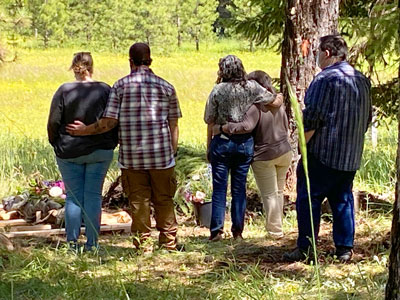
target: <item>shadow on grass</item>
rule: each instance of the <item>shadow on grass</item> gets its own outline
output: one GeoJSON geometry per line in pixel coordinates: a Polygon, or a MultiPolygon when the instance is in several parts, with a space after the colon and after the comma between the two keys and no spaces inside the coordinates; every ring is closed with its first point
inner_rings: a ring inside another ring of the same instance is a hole
{"type": "Polygon", "coordinates": [[[56,282],[50,278],[43,279],[37,277],[26,279],[3,280],[0,284],[0,299],[86,299],[169,299],[173,300],[178,299],[205,299],[212,296],[201,287],[189,286],[174,283],[168,284],[168,278],[161,279],[167,284],[160,284],[157,279],[143,281],[139,280],[131,280],[127,277],[117,281],[114,276],[102,276],[98,278],[97,282],[92,279],[88,279],[80,274],[65,272],[63,279],[56,282]]]}
{"type": "Polygon", "coordinates": [[[37,239],[29,249],[20,248],[14,252],[7,252],[0,250],[0,299],[197,299],[216,298],[202,285],[191,284],[179,269],[163,270],[161,263],[159,267],[151,266],[147,269],[146,262],[161,260],[167,256],[156,251],[153,255],[146,257],[135,254],[132,248],[117,246],[103,246],[104,251],[102,255],[86,253],[76,255],[67,251],[65,247],[55,248],[56,244],[53,240],[37,239]]]}
{"type": "MultiPolygon", "coordinates": [[[[209,244],[206,235],[185,237],[186,252],[165,253],[158,250],[148,256],[136,253],[131,245],[129,236],[102,236],[101,245],[103,252],[98,255],[89,254],[71,255],[56,238],[31,238],[20,245],[15,252],[0,253],[0,299],[11,299],[11,288],[15,299],[128,299],[204,299],[238,299],[247,293],[253,293],[254,299],[282,299],[279,294],[279,285],[286,283],[302,285],[299,291],[286,294],[295,293],[299,295],[309,295],[315,287],[311,268],[304,264],[283,262],[282,256],[295,242],[294,235],[290,234],[288,238],[283,240],[268,240],[264,238],[249,238],[240,242],[235,242],[229,239],[209,244]],[[269,292],[273,296],[265,298],[264,292],[269,292]],[[278,281],[276,288],[270,286],[278,281]]],[[[379,295],[386,279],[385,271],[365,276],[365,283],[359,279],[354,290],[348,290],[348,285],[342,288],[324,287],[324,292],[329,294],[329,299],[363,299],[362,296],[368,297],[366,285],[368,285],[372,295],[379,295]]],[[[320,243],[331,243],[329,235],[324,233],[320,243]]],[[[359,274],[354,263],[343,269],[352,268],[352,274],[359,274]]],[[[328,279],[334,281],[336,285],[342,284],[340,279],[331,279],[327,273],[328,279]]],[[[376,243],[382,243],[386,240],[384,235],[376,243]]],[[[325,261],[321,268],[327,267],[331,262],[325,261]]]]}

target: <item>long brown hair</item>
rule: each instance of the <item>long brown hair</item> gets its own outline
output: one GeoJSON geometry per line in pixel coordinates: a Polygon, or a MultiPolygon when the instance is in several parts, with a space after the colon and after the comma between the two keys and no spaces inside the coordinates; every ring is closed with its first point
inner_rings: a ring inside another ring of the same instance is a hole
{"type": "Polygon", "coordinates": [[[262,87],[266,88],[266,89],[274,94],[276,94],[276,90],[273,86],[271,77],[265,72],[260,70],[257,70],[252,72],[247,75],[248,80],[254,80],[258,82],[262,87]]]}

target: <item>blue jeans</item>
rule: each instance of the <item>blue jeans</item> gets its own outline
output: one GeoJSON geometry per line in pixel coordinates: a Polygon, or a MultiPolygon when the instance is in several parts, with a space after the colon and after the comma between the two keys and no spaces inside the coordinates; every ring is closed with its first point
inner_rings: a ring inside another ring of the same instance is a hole
{"type": "Polygon", "coordinates": [[[212,139],[210,147],[213,183],[212,206],[212,213],[210,229],[212,238],[218,234],[223,232],[226,204],[226,200],[229,170],[231,174],[231,189],[232,199],[231,212],[232,226],[231,230],[234,236],[240,235],[243,231],[246,206],[246,182],[248,170],[253,157],[254,147],[253,137],[249,134],[233,135],[228,138],[224,135],[217,135],[212,139]]]}
{"type": "Polygon", "coordinates": [[[102,189],[105,176],[113,157],[113,150],[97,150],[90,154],[71,159],[62,159],[55,157],[65,185],[66,191],[65,218],[67,241],[72,242],[77,242],[80,232],[83,217],[85,225],[85,234],[87,238],[86,247],[89,248],[98,246],[98,237],[100,230],[102,195],[102,189]]]}
{"type": "MultiPolygon", "coordinates": [[[[352,191],[352,185],[356,171],[342,171],[330,168],[324,165],[316,158],[312,154],[308,153],[308,168],[310,183],[312,209],[315,238],[318,238],[321,210],[321,203],[327,197],[332,210],[333,222],[333,239],[336,247],[344,246],[345,247],[353,247],[355,229],[354,210],[354,201],[352,191]]],[[[297,199],[296,204],[298,227],[299,234],[297,242],[298,247],[305,250],[311,245],[311,238],[312,234],[311,230],[310,213],[306,182],[302,160],[300,160],[297,169],[297,199]]]]}

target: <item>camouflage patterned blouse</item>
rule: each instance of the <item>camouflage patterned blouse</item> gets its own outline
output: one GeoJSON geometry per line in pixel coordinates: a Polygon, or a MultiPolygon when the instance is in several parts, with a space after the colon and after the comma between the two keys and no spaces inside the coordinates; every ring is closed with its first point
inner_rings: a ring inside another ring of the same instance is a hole
{"type": "Polygon", "coordinates": [[[275,98],[277,96],[265,89],[255,81],[251,80],[246,81],[241,83],[237,82],[223,82],[216,85],[215,86],[210,94],[205,107],[204,121],[208,124],[214,123],[217,124],[224,124],[228,122],[241,122],[245,114],[250,107],[252,105],[256,103],[270,104],[275,98]]]}

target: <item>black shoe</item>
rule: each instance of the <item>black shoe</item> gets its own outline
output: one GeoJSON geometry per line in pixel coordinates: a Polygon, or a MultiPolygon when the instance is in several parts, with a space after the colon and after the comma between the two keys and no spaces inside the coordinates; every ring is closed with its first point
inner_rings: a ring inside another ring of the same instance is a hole
{"type": "Polygon", "coordinates": [[[343,263],[349,262],[351,260],[353,253],[353,251],[351,247],[338,246],[334,254],[339,261],[343,263]]]}
{"type": "Polygon", "coordinates": [[[283,258],[284,260],[292,262],[305,261],[309,258],[309,251],[298,248],[297,248],[293,250],[294,251],[284,253],[283,258]]]}
{"type": "Polygon", "coordinates": [[[82,251],[82,247],[79,243],[71,241],[69,241],[68,243],[67,241],[68,252],[71,252],[75,254],[80,254],[82,251]]]}

